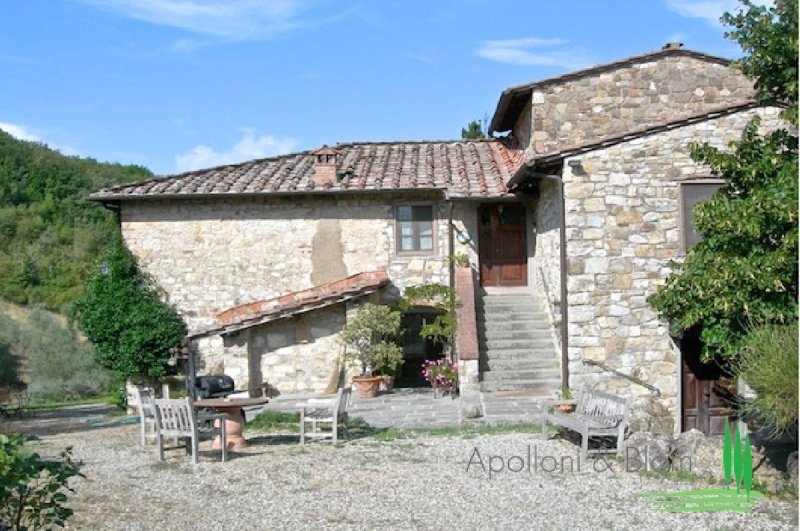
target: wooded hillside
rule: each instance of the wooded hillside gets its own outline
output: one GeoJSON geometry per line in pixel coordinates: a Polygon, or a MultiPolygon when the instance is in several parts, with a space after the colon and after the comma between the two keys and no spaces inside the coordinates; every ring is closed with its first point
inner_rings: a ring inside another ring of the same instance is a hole
{"type": "Polygon", "coordinates": [[[104,187],[151,177],[151,172],[144,167],[102,163],[89,159],[65,156],[39,143],[21,141],[0,130],[0,298],[23,305],[39,303],[57,312],[81,294],[100,249],[110,241],[115,222],[112,214],[100,205],[86,200],[90,193],[104,187]]]}

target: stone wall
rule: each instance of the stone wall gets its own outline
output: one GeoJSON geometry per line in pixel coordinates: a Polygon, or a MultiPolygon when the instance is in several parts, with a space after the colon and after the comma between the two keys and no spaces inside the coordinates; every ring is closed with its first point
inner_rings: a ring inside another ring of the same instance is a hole
{"type": "MultiPolygon", "coordinates": [[[[127,244],[145,270],[153,276],[186,320],[190,331],[215,324],[215,314],[237,305],[272,298],[365,271],[386,270],[392,282],[392,297],[408,286],[429,282],[449,283],[449,205],[437,195],[376,195],[275,198],[263,197],[130,202],[122,204],[122,229],[127,244]],[[435,203],[435,251],[428,253],[397,254],[395,244],[395,205],[407,203],[435,203]]],[[[211,337],[197,341],[200,373],[219,366],[236,380],[238,388],[260,385],[260,379],[269,380],[282,392],[326,389],[338,350],[334,337],[345,321],[343,308],[333,307],[293,319],[264,325],[225,338],[211,337]]],[[[475,217],[474,206],[457,206],[455,224],[464,235],[464,243],[458,243],[458,252],[468,253],[476,264],[478,256],[471,246],[475,217]]]]}
{"type": "Polygon", "coordinates": [[[738,139],[746,123],[756,115],[761,115],[765,129],[779,124],[777,109],[754,109],[626,142],[565,161],[564,170],[567,239],[571,386],[577,387],[584,383],[595,384],[614,392],[648,395],[649,391],[624,379],[583,366],[581,359],[595,360],[660,388],[663,396],[647,405],[663,417],[661,425],[672,427],[677,416],[679,380],[678,351],[669,335],[667,326],[647,303],[647,297],[656,291],[670,272],[669,261],[681,258],[680,197],[679,182],[709,176],[709,170],[690,160],[689,142],[707,142],[721,148],[738,139]]]}
{"type": "Polygon", "coordinates": [[[716,62],[705,61],[691,56],[673,54],[627,65],[602,73],[584,76],[534,89],[531,96],[532,107],[530,127],[519,121],[513,133],[520,139],[531,138],[530,143],[526,143],[528,156],[556,151],[634,129],[663,123],[702,113],[730,102],[739,102],[753,96],[752,82],[737,70],[716,62]]]}

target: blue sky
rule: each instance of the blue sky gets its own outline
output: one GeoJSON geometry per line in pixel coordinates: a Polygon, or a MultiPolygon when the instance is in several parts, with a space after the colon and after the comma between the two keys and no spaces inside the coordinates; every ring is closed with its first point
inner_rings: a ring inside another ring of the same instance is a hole
{"type": "Polygon", "coordinates": [[[300,0],[5,0],[0,7],[0,127],[18,137],[44,142],[64,152],[109,161],[139,164],[163,174],[352,141],[456,139],[465,123],[493,113],[501,90],[507,87],[658,49],[668,41],[682,41],[687,48],[732,58],[739,57],[739,46],[725,39],[717,17],[737,5],[735,0],[459,0],[348,1],[300,0]]]}

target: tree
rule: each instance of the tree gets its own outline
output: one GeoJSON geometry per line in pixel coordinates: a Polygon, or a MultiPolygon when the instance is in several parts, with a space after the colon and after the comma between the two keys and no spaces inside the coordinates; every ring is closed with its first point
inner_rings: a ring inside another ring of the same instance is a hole
{"type": "Polygon", "coordinates": [[[474,120],[468,123],[466,127],[461,129],[461,139],[480,139],[487,138],[486,129],[487,118],[485,116],[483,120],[474,120]]]}
{"type": "MultiPolygon", "coordinates": [[[[688,251],[684,263],[673,263],[673,271],[662,288],[648,300],[669,321],[675,334],[700,326],[705,358],[736,358],[750,329],[761,325],[791,323],[798,318],[798,141],[796,133],[782,129],[763,135],[758,134],[758,120],[753,120],[728,153],[705,144],[692,146],[692,159],[709,166],[714,174],[724,179],[725,185],[707,202],[696,207],[696,225],[704,240],[688,251]]],[[[745,73],[754,78],[759,101],[785,105],[784,117],[795,121],[797,116],[797,0],[779,0],[769,9],[743,0],[744,10],[736,15],[726,14],[722,20],[736,29],[725,35],[740,42],[747,55],[739,64],[745,73]]]]}
{"type": "Polygon", "coordinates": [[[187,332],[186,325],[174,309],[162,300],[162,296],[152,278],[140,271],[135,259],[123,242],[118,234],[101,258],[101,270],[95,273],[89,283],[85,296],[76,302],[74,317],[87,338],[93,343],[95,356],[99,364],[120,374],[125,378],[136,377],[160,378],[169,372],[168,362],[172,348],[181,346],[187,332]]]}

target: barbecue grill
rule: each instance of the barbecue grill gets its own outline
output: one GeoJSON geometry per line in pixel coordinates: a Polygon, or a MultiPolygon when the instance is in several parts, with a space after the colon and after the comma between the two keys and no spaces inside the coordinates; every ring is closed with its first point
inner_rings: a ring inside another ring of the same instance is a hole
{"type": "Polygon", "coordinates": [[[199,399],[216,398],[225,397],[235,392],[234,380],[230,376],[224,375],[200,376],[195,378],[195,398],[199,399]]]}

